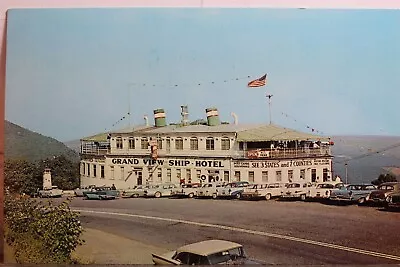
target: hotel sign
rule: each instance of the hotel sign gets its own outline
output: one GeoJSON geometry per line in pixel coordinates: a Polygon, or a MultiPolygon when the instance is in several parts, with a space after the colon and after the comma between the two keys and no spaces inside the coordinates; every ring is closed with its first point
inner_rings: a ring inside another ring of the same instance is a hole
{"type": "Polygon", "coordinates": [[[321,165],[329,165],[330,163],[331,162],[327,159],[316,159],[312,160],[300,160],[278,161],[234,161],[234,168],[288,168],[303,167],[307,167],[321,165]]]}
{"type": "Polygon", "coordinates": [[[224,161],[218,160],[205,160],[183,159],[172,159],[168,160],[162,159],[137,158],[136,158],[114,158],[111,160],[112,164],[127,165],[144,165],[149,166],[156,165],[160,166],[179,167],[199,167],[220,168],[224,168],[224,161]]]}

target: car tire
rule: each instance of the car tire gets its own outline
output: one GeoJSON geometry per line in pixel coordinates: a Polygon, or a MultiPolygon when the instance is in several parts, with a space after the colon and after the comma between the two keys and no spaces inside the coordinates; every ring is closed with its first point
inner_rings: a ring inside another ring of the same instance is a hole
{"type": "Polygon", "coordinates": [[[271,193],[270,195],[269,193],[265,195],[265,200],[270,200],[271,198],[271,193]]]}
{"type": "Polygon", "coordinates": [[[303,193],[300,197],[301,201],[305,201],[306,199],[306,195],[304,194],[303,193]]]}
{"type": "Polygon", "coordinates": [[[241,199],[241,193],[237,193],[235,196],[236,199],[241,199]]]}
{"type": "Polygon", "coordinates": [[[188,197],[191,198],[195,197],[194,196],[194,193],[189,193],[188,197]]]}
{"type": "Polygon", "coordinates": [[[160,198],[161,196],[161,192],[156,192],[155,194],[155,198],[160,198]]]}
{"type": "Polygon", "coordinates": [[[217,194],[215,193],[213,193],[212,196],[213,199],[216,199],[217,198],[217,194]]]}

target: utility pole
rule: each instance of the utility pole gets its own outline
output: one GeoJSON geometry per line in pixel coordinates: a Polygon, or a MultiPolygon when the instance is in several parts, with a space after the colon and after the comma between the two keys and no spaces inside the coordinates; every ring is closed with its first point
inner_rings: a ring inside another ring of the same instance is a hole
{"type": "Polygon", "coordinates": [[[347,169],[348,164],[346,162],[345,164],[345,181],[347,185],[348,183],[348,167],[347,169]]]}

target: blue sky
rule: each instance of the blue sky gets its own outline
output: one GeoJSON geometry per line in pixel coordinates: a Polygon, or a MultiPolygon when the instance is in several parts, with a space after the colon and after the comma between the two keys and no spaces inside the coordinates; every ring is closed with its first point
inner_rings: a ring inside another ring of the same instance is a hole
{"type": "Polygon", "coordinates": [[[29,129],[62,141],[72,140],[107,130],[127,126],[128,120],[121,121],[113,128],[113,124],[118,121],[131,109],[131,125],[143,124],[143,115],[147,114],[153,124],[152,111],[157,108],[165,108],[168,122],[177,122],[180,118],[180,106],[187,103],[191,119],[205,118],[205,108],[217,106],[222,121],[232,121],[231,112],[236,112],[240,123],[269,123],[269,117],[266,93],[272,93],[272,121],[276,124],[305,131],[307,125],[327,135],[348,134],[373,134],[400,135],[398,102],[400,98],[400,10],[319,10],[275,9],[187,9],[179,8],[157,9],[134,8],[116,9],[18,9],[9,11],[7,34],[6,119],[29,129]],[[262,88],[247,88],[248,75],[256,78],[268,73],[268,85],[262,88]]]}

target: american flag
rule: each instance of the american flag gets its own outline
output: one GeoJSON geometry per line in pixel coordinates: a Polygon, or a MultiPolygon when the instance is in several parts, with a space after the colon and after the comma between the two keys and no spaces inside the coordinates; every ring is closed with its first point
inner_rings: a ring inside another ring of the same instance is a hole
{"type": "Polygon", "coordinates": [[[248,83],[248,87],[261,87],[266,85],[267,75],[266,73],[265,75],[258,79],[251,81],[248,83]]]}

